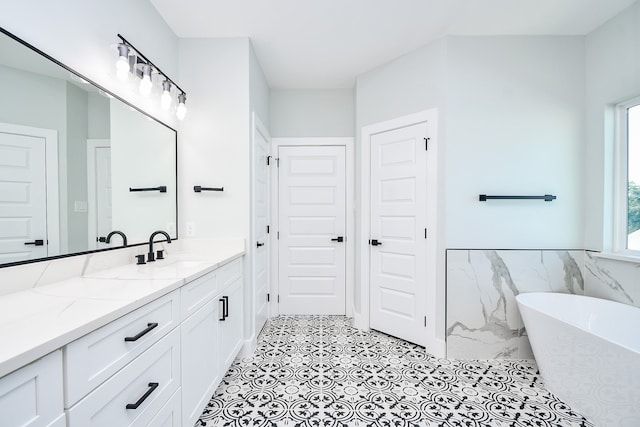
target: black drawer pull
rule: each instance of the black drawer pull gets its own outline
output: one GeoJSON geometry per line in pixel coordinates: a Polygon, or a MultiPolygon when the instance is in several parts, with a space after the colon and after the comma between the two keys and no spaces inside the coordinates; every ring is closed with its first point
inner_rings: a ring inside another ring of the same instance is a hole
{"type": "Polygon", "coordinates": [[[223,309],[222,318],[218,319],[221,321],[225,321],[226,319],[226,301],[223,296],[223,298],[220,298],[219,301],[222,302],[223,306],[223,309]]]}
{"type": "Polygon", "coordinates": [[[138,334],[132,337],[125,337],[124,340],[126,342],[132,342],[136,341],[149,332],[158,326],[158,323],[148,323],[146,328],[142,331],[138,333],[138,334]]]}
{"type": "Polygon", "coordinates": [[[149,388],[144,394],[136,403],[132,404],[128,404],[126,405],[126,409],[136,409],[152,394],[159,385],[159,383],[148,383],[149,388]]]}

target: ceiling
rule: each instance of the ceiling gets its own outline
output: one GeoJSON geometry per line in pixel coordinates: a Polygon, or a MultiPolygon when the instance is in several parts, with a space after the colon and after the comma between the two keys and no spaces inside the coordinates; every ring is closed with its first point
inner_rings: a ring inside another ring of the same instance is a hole
{"type": "Polygon", "coordinates": [[[352,88],[358,75],[428,43],[444,35],[586,35],[637,0],[179,0],[150,0],[178,37],[250,37],[257,56],[271,87],[279,89],[307,89],[352,88]]]}

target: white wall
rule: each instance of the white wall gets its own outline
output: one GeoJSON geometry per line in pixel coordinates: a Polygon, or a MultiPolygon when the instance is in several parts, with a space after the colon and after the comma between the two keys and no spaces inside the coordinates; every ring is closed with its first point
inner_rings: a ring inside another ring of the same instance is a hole
{"type": "Polygon", "coordinates": [[[273,89],[271,93],[271,133],[273,137],[345,137],[354,135],[355,106],[354,91],[350,89],[310,90],[291,90],[273,89]]]}
{"type": "Polygon", "coordinates": [[[188,237],[184,227],[187,221],[195,225],[195,237],[249,237],[249,224],[250,161],[249,154],[249,42],[247,38],[213,39],[180,39],[180,85],[191,88],[188,100],[188,113],[180,128],[180,140],[178,156],[180,175],[179,180],[180,236],[188,237]],[[224,192],[210,192],[194,193],[193,188],[194,184],[209,187],[224,187],[224,192]]]}
{"type": "Polygon", "coordinates": [[[250,112],[255,111],[265,127],[269,130],[271,117],[270,94],[270,89],[269,84],[265,76],[251,43],[249,43],[249,69],[250,87],[249,91],[250,101],[250,112]]]}
{"type": "Polygon", "coordinates": [[[583,128],[584,94],[584,45],[582,37],[448,37],[447,71],[446,214],[446,248],[543,249],[582,249],[583,213],[582,191],[584,148],[583,128]],[[556,201],[478,201],[478,194],[517,195],[557,195],[556,201]]]}
{"type": "Polygon", "coordinates": [[[636,3],[588,35],[586,41],[586,172],[584,176],[585,200],[585,248],[593,250],[611,250],[611,241],[613,201],[613,123],[612,108],[615,104],[640,95],[640,3],[636,3]]]}

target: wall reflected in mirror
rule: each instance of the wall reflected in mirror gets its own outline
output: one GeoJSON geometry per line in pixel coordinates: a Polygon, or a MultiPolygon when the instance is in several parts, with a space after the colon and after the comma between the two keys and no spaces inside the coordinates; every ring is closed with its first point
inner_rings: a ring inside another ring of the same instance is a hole
{"type": "Polygon", "coordinates": [[[126,234],[129,244],[145,243],[152,232],[159,229],[167,231],[175,238],[177,217],[176,170],[176,131],[135,109],[9,36],[0,32],[0,164],[0,266],[45,258],[122,246],[124,240],[117,234],[106,244],[105,239],[110,232],[117,230],[126,234]],[[129,190],[166,187],[166,191],[131,191],[129,190]]]}

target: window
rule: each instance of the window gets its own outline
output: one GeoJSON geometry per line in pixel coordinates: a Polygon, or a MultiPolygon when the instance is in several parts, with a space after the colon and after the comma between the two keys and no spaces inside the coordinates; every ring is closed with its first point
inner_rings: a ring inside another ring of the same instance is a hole
{"type": "Polygon", "coordinates": [[[618,106],[618,135],[617,139],[619,156],[618,161],[618,182],[616,207],[618,207],[616,240],[615,244],[617,251],[636,251],[640,253],[640,99],[636,99],[618,106]]]}

